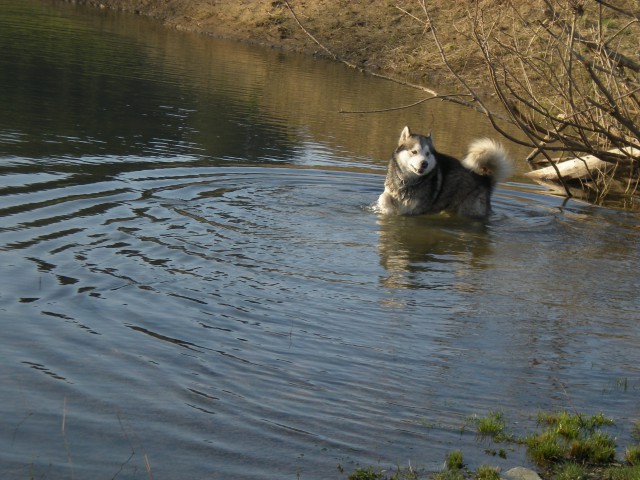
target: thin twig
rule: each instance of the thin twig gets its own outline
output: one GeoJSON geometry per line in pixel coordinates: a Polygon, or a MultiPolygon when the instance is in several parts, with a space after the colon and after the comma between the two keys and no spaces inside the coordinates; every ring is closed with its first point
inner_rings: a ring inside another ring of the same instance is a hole
{"type": "Polygon", "coordinates": [[[64,436],[65,433],[65,429],[67,410],[67,397],[65,396],[63,400],[63,413],[62,422],[61,431],[64,436]]]}
{"type": "Polygon", "coordinates": [[[63,437],[63,441],[67,455],[67,460],[69,465],[70,471],[70,477],[72,480],[75,478],[73,461],[70,450],[65,430],[66,426],[67,406],[67,398],[65,395],[63,402],[63,416],[62,421],[61,432],[63,437]]]}
{"type": "Polygon", "coordinates": [[[151,470],[151,466],[147,455],[145,452],[144,457],[145,467],[147,471],[149,479],[152,480],[153,480],[153,475],[151,470]]]}
{"type": "Polygon", "coordinates": [[[115,480],[118,475],[122,472],[124,468],[136,454],[135,450],[129,436],[124,428],[122,421],[119,414],[117,414],[117,418],[120,425],[122,431],[131,449],[131,452],[128,458],[120,465],[120,469],[114,475],[111,480],[115,480]]]}
{"type": "Polygon", "coordinates": [[[294,19],[298,25],[306,35],[310,38],[329,55],[334,59],[342,62],[346,62],[340,58],[330,50],[327,48],[312,35],[302,24],[291,6],[288,1],[289,0],[284,0],[287,7],[291,13],[294,19]]]}
{"type": "Polygon", "coordinates": [[[447,95],[437,95],[430,97],[425,98],[413,103],[407,105],[395,107],[391,107],[382,109],[366,110],[345,110],[341,109],[338,113],[349,114],[360,114],[381,113],[400,110],[407,109],[421,104],[427,101],[436,99],[445,100],[451,97],[470,96],[466,94],[449,94],[447,95]]]}
{"type": "Polygon", "coordinates": [[[594,0],[598,3],[617,12],[622,14],[622,15],[634,18],[640,20],[640,14],[637,13],[639,12],[629,11],[625,10],[602,0],[594,0]]]}

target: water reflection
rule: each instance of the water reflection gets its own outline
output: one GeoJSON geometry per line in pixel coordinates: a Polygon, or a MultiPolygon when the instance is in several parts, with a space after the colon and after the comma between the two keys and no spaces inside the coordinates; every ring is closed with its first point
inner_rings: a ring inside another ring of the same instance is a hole
{"type": "Polygon", "coordinates": [[[209,85],[197,92],[180,84],[193,67],[171,64],[171,55],[185,55],[199,65],[202,59],[193,59],[189,44],[178,42],[179,51],[160,54],[157,45],[131,41],[120,33],[109,32],[118,20],[105,16],[102,31],[90,30],[86,19],[72,10],[71,18],[62,14],[42,15],[44,6],[31,1],[6,9],[2,22],[4,44],[0,56],[2,91],[0,97],[0,129],[4,138],[10,141],[0,144],[0,154],[32,158],[45,158],[49,164],[57,158],[74,159],[80,165],[97,156],[153,156],[175,154],[194,156],[205,153],[213,158],[241,160],[250,162],[292,158],[290,132],[260,113],[259,103],[250,97],[239,101],[229,101],[229,90],[239,77],[237,72],[216,71],[209,79],[209,85]],[[47,38],[44,48],[24,49],[34,38],[47,38]],[[164,78],[151,73],[156,67],[174,65],[170,72],[159,72],[164,78]],[[21,106],[20,115],[12,115],[15,104],[21,106]],[[178,105],[173,100],[177,94],[181,98],[178,105]],[[197,108],[205,103],[208,108],[197,108]]]}
{"type": "MultiPolygon", "coordinates": [[[[444,214],[414,217],[380,216],[378,220],[379,229],[379,246],[380,262],[390,275],[382,283],[387,287],[398,287],[419,289],[440,288],[444,286],[440,283],[449,275],[455,277],[459,270],[483,268],[485,258],[493,252],[488,230],[485,222],[453,217],[444,214]],[[430,271],[435,275],[427,275],[430,271]]],[[[447,284],[445,288],[456,287],[447,284]]]]}

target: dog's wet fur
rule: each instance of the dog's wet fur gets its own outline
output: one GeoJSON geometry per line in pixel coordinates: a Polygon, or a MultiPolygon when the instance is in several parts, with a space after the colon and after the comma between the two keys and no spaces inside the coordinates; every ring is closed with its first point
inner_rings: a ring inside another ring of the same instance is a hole
{"type": "Polygon", "coordinates": [[[431,133],[427,136],[413,133],[406,126],[402,131],[396,148],[389,163],[384,191],[380,196],[377,203],[378,210],[384,214],[414,215],[446,211],[452,213],[472,217],[487,217],[491,212],[491,196],[497,182],[504,180],[510,173],[511,165],[506,152],[500,144],[488,138],[478,139],[471,143],[466,157],[461,161],[435,150],[431,133]]]}

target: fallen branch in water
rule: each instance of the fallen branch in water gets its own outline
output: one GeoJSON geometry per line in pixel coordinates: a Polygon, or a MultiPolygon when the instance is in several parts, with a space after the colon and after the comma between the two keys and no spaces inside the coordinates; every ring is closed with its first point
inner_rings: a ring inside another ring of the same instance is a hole
{"type": "Polygon", "coordinates": [[[613,149],[608,152],[612,155],[619,155],[619,160],[615,163],[603,160],[593,155],[584,155],[579,157],[561,160],[554,160],[552,165],[541,168],[525,173],[527,177],[554,190],[560,185],[562,179],[565,183],[565,188],[578,188],[583,191],[593,191],[596,195],[596,200],[603,198],[610,193],[621,195],[636,195],[640,182],[633,166],[633,157],[637,158],[640,154],[640,150],[632,148],[623,149],[613,149]]]}

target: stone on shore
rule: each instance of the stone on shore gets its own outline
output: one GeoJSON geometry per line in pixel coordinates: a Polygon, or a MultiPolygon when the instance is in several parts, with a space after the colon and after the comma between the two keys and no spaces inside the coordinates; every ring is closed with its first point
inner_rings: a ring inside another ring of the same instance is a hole
{"type": "Polygon", "coordinates": [[[541,480],[538,474],[533,471],[523,467],[515,467],[502,474],[501,478],[505,480],[541,480]]]}

